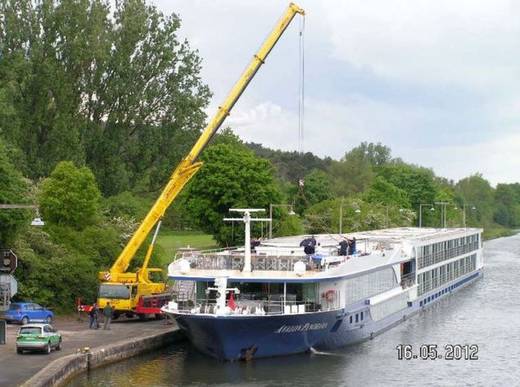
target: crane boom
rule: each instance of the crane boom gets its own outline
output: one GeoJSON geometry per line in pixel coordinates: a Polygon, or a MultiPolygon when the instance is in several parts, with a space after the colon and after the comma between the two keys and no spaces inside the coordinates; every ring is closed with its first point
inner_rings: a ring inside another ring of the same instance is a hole
{"type": "Polygon", "coordinates": [[[218,110],[206,127],[190,151],[174,170],[168,182],[160,195],[111,268],[109,277],[104,273],[100,273],[100,278],[105,280],[116,281],[120,280],[138,250],[144,242],[154,226],[162,217],[167,209],[189,180],[201,168],[202,164],[196,160],[227,117],[235,104],[284,32],[297,13],[303,15],[305,11],[295,4],[291,2],[287,9],[238,80],[235,84],[218,110]]]}

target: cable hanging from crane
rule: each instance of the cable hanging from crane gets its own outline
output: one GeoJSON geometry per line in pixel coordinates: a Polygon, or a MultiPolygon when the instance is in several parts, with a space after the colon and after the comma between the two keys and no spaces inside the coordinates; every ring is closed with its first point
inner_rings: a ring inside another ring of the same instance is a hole
{"type": "Polygon", "coordinates": [[[304,102],[305,92],[305,48],[304,46],[305,18],[304,14],[300,19],[299,27],[299,77],[298,81],[299,85],[299,95],[298,118],[298,152],[303,155],[304,147],[304,110],[305,106],[304,102]]]}

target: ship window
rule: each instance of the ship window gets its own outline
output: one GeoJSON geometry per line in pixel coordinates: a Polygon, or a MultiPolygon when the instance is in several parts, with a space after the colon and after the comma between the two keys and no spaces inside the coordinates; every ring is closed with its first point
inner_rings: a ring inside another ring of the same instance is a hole
{"type": "Polygon", "coordinates": [[[359,316],[357,313],[355,316],[355,322],[358,323],[359,321],[359,316]]]}
{"type": "Polygon", "coordinates": [[[428,300],[429,303],[431,298],[431,297],[429,295],[428,300]]]}
{"type": "Polygon", "coordinates": [[[353,316],[351,315],[349,319],[350,324],[354,323],[353,322],[353,316]]]}
{"type": "Polygon", "coordinates": [[[420,301],[420,306],[423,306],[423,301],[420,301]]]}
{"type": "Polygon", "coordinates": [[[361,312],[361,317],[360,315],[361,322],[364,318],[364,312],[361,312]]]}

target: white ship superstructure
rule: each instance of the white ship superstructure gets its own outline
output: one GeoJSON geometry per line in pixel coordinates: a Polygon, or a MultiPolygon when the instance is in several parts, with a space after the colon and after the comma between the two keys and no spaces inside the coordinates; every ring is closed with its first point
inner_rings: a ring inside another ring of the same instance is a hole
{"type": "Polygon", "coordinates": [[[169,277],[177,281],[180,289],[177,299],[162,310],[175,318],[181,328],[201,351],[218,358],[230,360],[287,354],[305,351],[311,348],[324,349],[336,348],[373,337],[457,289],[481,276],[483,265],[481,229],[467,228],[445,229],[421,228],[396,228],[353,233],[346,235],[315,235],[316,246],[312,254],[306,254],[300,242],[310,236],[297,236],[266,240],[246,255],[243,248],[204,253],[191,251],[185,253],[169,266],[169,277]],[[356,242],[349,255],[339,255],[338,245],[345,237],[356,242]]]}

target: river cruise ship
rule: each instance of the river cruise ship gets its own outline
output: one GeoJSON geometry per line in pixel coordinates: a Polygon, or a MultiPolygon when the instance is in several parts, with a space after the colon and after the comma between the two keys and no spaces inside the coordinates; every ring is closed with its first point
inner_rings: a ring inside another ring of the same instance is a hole
{"type": "Polygon", "coordinates": [[[163,308],[163,312],[174,318],[196,348],[202,352],[222,360],[236,360],[292,354],[308,351],[333,349],[371,338],[394,326],[409,316],[429,306],[482,276],[483,264],[481,229],[470,228],[437,229],[431,228],[394,228],[338,235],[315,235],[316,245],[313,254],[307,254],[300,244],[307,236],[295,236],[266,240],[250,250],[244,248],[205,252],[186,250],[168,267],[169,278],[176,281],[176,298],[163,308]],[[338,244],[345,238],[356,241],[355,248],[342,255],[338,244]]]}

